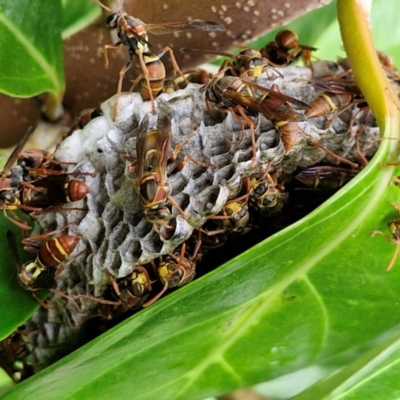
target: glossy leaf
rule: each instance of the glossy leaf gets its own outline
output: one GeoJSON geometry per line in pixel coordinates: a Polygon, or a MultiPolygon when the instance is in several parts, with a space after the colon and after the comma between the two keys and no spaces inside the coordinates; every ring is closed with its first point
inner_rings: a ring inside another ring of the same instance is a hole
{"type": "Polygon", "coordinates": [[[1,396],[5,393],[11,390],[15,385],[11,378],[8,376],[4,370],[0,368],[0,396],[1,396]]]}
{"type": "Polygon", "coordinates": [[[44,0],[0,0],[0,46],[2,50],[0,54],[0,91],[11,96],[30,97],[45,92],[56,94],[62,93],[64,89],[64,79],[62,63],[62,46],[61,39],[62,13],[61,0],[48,1],[44,0]]]}
{"type": "MultiPolygon", "coordinates": [[[[16,261],[10,249],[10,245],[7,240],[6,233],[9,229],[13,231],[17,240],[21,241],[21,234],[20,229],[3,217],[0,217],[0,232],[4,235],[0,241],[0,257],[1,261],[0,272],[0,312],[1,316],[0,329],[0,340],[6,337],[27,320],[38,307],[39,303],[34,298],[31,293],[22,288],[18,281],[16,261]]],[[[21,251],[21,262],[26,261],[34,256],[28,254],[22,255],[21,251]]],[[[21,219],[23,217],[21,212],[21,219]]]]}
{"type": "Polygon", "coordinates": [[[62,0],[63,10],[63,22],[62,37],[64,38],[70,36],[75,33],[82,29],[88,25],[97,18],[101,13],[101,9],[93,1],[89,0],[62,0]]]}
{"type": "Polygon", "coordinates": [[[388,335],[389,338],[382,339],[372,348],[360,356],[344,368],[336,372],[328,378],[314,385],[297,396],[293,397],[293,400],[302,400],[315,399],[334,400],[339,398],[345,400],[355,400],[365,398],[379,398],[383,395],[387,398],[399,398],[400,394],[400,388],[398,382],[398,378],[400,371],[400,331],[398,326],[388,335]]]}

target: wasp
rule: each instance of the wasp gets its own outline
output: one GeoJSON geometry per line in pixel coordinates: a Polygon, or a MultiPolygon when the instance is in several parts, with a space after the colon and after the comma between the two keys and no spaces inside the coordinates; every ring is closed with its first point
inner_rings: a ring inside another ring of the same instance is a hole
{"type": "Polygon", "coordinates": [[[281,66],[286,66],[297,60],[298,58],[302,57],[306,64],[311,65],[310,61],[311,57],[311,52],[317,50],[317,48],[300,44],[298,37],[293,31],[287,30],[282,30],[277,33],[274,41],[269,42],[265,47],[261,49],[261,55],[274,65],[281,66]]]}
{"type": "Polygon", "coordinates": [[[74,176],[77,175],[93,175],[92,173],[76,172],[65,172],[61,165],[76,165],[75,163],[61,162],[55,159],[52,153],[44,150],[32,149],[30,150],[26,150],[18,154],[18,164],[23,170],[24,182],[28,182],[35,181],[39,179],[53,176],[66,175],[74,176]]]}
{"type": "MultiPolygon", "coordinates": [[[[111,315],[112,319],[127,311],[141,307],[146,300],[152,289],[152,284],[156,281],[151,278],[151,271],[155,274],[156,267],[153,261],[145,265],[141,265],[135,266],[131,274],[128,276],[122,279],[117,283],[110,273],[108,273],[112,286],[112,298],[118,301],[112,301],[93,298],[103,304],[103,306],[99,316],[111,315]],[[108,307],[112,305],[112,309],[108,307]],[[107,313],[103,311],[107,309],[107,313]]],[[[92,298],[91,296],[80,295],[82,296],[74,296],[74,298],[87,297],[92,298]]]]}
{"type": "MultiPolygon", "coordinates": [[[[147,88],[151,88],[151,84],[149,78],[149,72],[146,66],[143,55],[144,53],[151,54],[156,54],[152,47],[148,41],[147,33],[160,34],[196,29],[206,31],[225,31],[225,28],[220,24],[210,21],[198,20],[161,24],[146,24],[139,19],[129,15],[122,11],[123,0],[116,12],[107,7],[98,0],[92,0],[98,5],[110,13],[106,21],[108,28],[117,32],[119,41],[113,44],[104,46],[104,52],[106,67],[108,69],[108,58],[107,53],[108,49],[118,49],[123,45],[127,47],[130,60],[136,57],[139,62],[143,76],[147,84],[147,88]]],[[[120,77],[117,92],[117,96],[121,93],[123,77],[132,64],[129,60],[123,67],[120,72],[120,77]]],[[[161,52],[169,52],[175,73],[177,72],[182,75],[174,56],[171,48],[165,47],[161,52]]],[[[155,109],[154,104],[154,98],[151,90],[149,90],[150,100],[151,98],[153,113],[155,109]]]]}
{"type": "Polygon", "coordinates": [[[104,115],[102,110],[100,109],[102,108],[90,108],[82,111],[79,116],[75,119],[69,131],[65,136],[66,137],[70,136],[75,130],[82,129],[91,121],[96,118],[104,115]]]}
{"type": "Polygon", "coordinates": [[[23,169],[19,166],[13,167],[17,160],[19,154],[33,134],[34,130],[33,128],[29,128],[27,132],[17,145],[7,161],[4,168],[0,173],[0,206],[3,211],[3,215],[9,220],[22,229],[27,230],[33,229],[30,226],[23,222],[14,214],[12,218],[7,214],[7,210],[12,212],[22,207],[20,197],[20,188],[29,186],[29,184],[24,181],[23,169]]]}
{"type": "Polygon", "coordinates": [[[207,223],[212,223],[217,226],[217,229],[211,230],[206,230],[202,229],[200,230],[208,235],[206,236],[218,235],[217,242],[225,241],[226,235],[233,234],[245,233],[250,230],[249,225],[250,217],[248,203],[248,193],[238,197],[227,202],[219,213],[208,218],[207,223]]]}
{"type": "Polygon", "coordinates": [[[123,280],[123,283],[119,285],[120,292],[119,296],[123,303],[125,307],[131,309],[139,303],[143,303],[146,299],[152,289],[152,285],[153,281],[150,276],[148,270],[145,266],[136,266],[133,271],[131,275],[123,280]]]}
{"type": "Polygon", "coordinates": [[[235,76],[241,77],[246,76],[252,78],[257,78],[266,71],[270,64],[266,59],[262,57],[261,52],[255,49],[249,48],[242,49],[237,55],[231,53],[200,49],[190,49],[184,48],[180,51],[187,52],[202,52],[202,53],[218,55],[228,57],[221,65],[220,70],[229,71],[235,76]]]}
{"type": "Polygon", "coordinates": [[[249,197],[249,202],[253,207],[261,212],[266,212],[269,214],[273,214],[279,212],[287,201],[288,195],[283,186],[274,181],[268,172],[267,172],[260,176],[259,174],[248,177],[245,181],[249,197]]]}
{"type": "Polygon", "coordinates": [[[356,169],[350,169],[328,166],[319,166],[305,169],[295,176],[295,178],[307,186],[312,188],[326,190],[335,190],[340,188],[352,179],[360,171],[356,169]]]}
{"type": "Polygon", "coordinates": [[[137,169],[139,192],[142,205],[144,209],[145,218],[149,221],[155,223],[164,221],[168,221],[171,217],[171,212],[167,206],[167,202],[171,203],[181,214],[185,218],[185,214],[170,194],[170,188],[167,181],[166,168],[167,170],[168,151],[171,135],[171,121],[163,110],[159,113],[157,129],[147,132],[148,122],[148,115],[145,116],[140,125],[136,144],[137,150],[137,169]]]}
{"type": "Polygon", "coordinates": [[[45,287],[49,289],[49,283],[46,283],[46,286],[42,286],[43,281],[50,282],[52,287],[54,276],[57,269],[57,276],[61,273],[64,268],[60,266],[73,251],[80,240],[80,236],[70,235],[63,235],[46,240],[42,243],[42,239],[48,236],[48,234],[23,239],[24,248],[29,251],[37,253],[35,260],[27,262],[20,267],[18,275],[22,285],[30,290],[34,290],[45,287]]]}
{"type": "Polygon", "coordinates": [[[157,300],[169,289],[180,287],[190,282],[194,279],[196,271],[196,263],[200,260],[201,256],[199,252],[201,241],[197,241],[195,247],[193,255],[189,256],[187,252],[187,245],[185,241],[174,253],[170,253],[162,257],[158,265],[157,269],[159,281],[163,284],[162,290],[150,300],[143,304],[143,307],[147,307],[152,304],[157,300]]]}
{"type": "Polygon", "coordinates": [[[19,166],[21,166],[24,171],[24,179],[28,180],[36,179],[41,175],[36,173],[36,171],[45,170],[54,171],[54,174],[61,173],[62,169],[61,164],[54,159],[52,153],[48,151],[35,149],[27,150],[18,153],[18,158],[17,162],[19,166]]]}
{"type": "Polygon", "coordinates": [[[379,234],[383,236],[392,243],[396,244],[396,248],[392,256],[386,269],[386,271],[390,271],[396,262],[400,247],[400,203],[392,203],[392,205],[398,212],[398,217],[388,222],[388,227],[390,232],[392,236],[386,235],[382,231],[378,230],[372,231],[371,236],[379,234]]]}
{"type": "Polygon", "coordinates": [[[349,73],[346,70],[345,72],[325,78],[320,79],[312,82],[317,88],[324,90],[310,105],[310,109],[306,111],[305,116],[309,118],[324,116],[335,111],[340,111],[334,116],[338,116],[342,112],[349,108],[351,105],[365,101],[359,88],[354,79],[343,77],[349,73]]]}
{"type": "Polygon", "coordinates": [[[37,180],[32,183],[33,188],[27,188],[22,191],[23,203],[25,206],[41,209],[36,213],[41,213],[44,208],[46,212],[50,211],[54,211],[54,207],[73,202],[78,201],[86,197],[90,190],[86,184],[79,180],[68,180],[68,175],[64,174],[65,175],[51,176],[37,180]]]}
{"type": "Polygon", "coordinates": [[[13,257],[18,269],[18,277],[22,286],[29,290],[34,291],[44,288],[50,289],[53,285],[57,270],[57,275],[62,272],[62,268],[58,268],[72,252],[80,240],[79,236],[69,235],[63,235],[43,241],[52,232],[39,236],[23,239],[24,249],[30,252],[37,253],[35,260],[22,263],[19,256],[16,238],[12,230],[7,230],[7,240],[13,257]]]}
{"type": "Polygon", "coordinates": [[[161,283],[165,284],[169,288],[180,287],[192,281],[195,275],[195,264],[192,258],[185,257],[185,245],[182,245],[180,252],[176,252],[175,254],[171,253],[165,256],[160,263],[158,267],[158,272],[161,283]]]}
{"type": "Polygon", "coordinates": [[[244,95],[252,95],[245,83],[239,77],[229,76],[220,76],[218,73],[209,83],[206,87],[206,92],[205,97],[207,109],[210,115],[215,118],[214,110],[210,107],[210,103],[214,104],[214,109],[219,112],[230,113],[242,127],[247,124],[250,129],[250,134],[252,146],[252,163],[255,164],[256,160],[256,145],[254,127],[254,123],[250,116],[257,116],[256,110],[244,107],[240,103],[237,99],[246,97],[244,95]],[[235,92],[235,95],[230,95],[235,92]]]}
{"type": "MultiPolygon", "coordinates": [[[[141,79],[141,95],[144,100],[150,100],[153,102],[154,98],[162,91],[164,87],[164,83],[166,76],[166,72],[165,67],[160,57],[165,54],[166,50],[157,54],[149,53],[142,53],[142,58],[148,73],[147,77],[143,77],[142,74],[137,77],[133,83],[130,90],[131,92],[141,79]]],[[[154,112],[154,106],[152,102],[153,110],[154,112]]]]}
{"type": "Polygon", "coordinates": [[[292,97],[285,95],[279,91],[274,86],[268,89],[253,83],[242,81],[241,78],[225,76],[221,78],[217,77],[213,79],[207,87],[206,98],[206,103],[211,101],[217,104],[217,110],[223,110],[224,109],[232,113],[239,122],[245,121],[250,126],[251,130],[253,150],[253,161],[256,157],[256,153],[254,129],[254,123],[247,115],[255,116],[261,113],[274,124],[280,135],[284,146],[285,154],[287,154],[293,146],[296,140],[298,134],[301,130],[297,122],[305,119],[304,115],[294,110],[290,104],[294,105],[304,110],[309,109],[308,105],[292,97]],[[248,90],[249,86],[254,89],[261,92],[261,95],[256,96],[248,90]]]}

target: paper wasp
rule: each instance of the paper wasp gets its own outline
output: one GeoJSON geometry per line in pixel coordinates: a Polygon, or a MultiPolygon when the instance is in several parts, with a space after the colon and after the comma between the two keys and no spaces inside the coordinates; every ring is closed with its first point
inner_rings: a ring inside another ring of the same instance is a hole
{"type": "Polygon", "coordinates": [[[261,49],[261,54],[274,65],[283,66],[287,66],[301,57],[303,58],[306,64],[310,65],[311,52],[317,50],[316,48],[309,46],[300,44],[298,37],[293,31],[287,30],[282,30],[277,33],[274,41],[267,43],[265,47],[261,49]]]}
{"type": "Polygon", "coordinates": [[[75,130],[79,129],[83,129],[90,121],[100,116],[103,116],[103,111],[99,108],[89,108],[91,109],[86,109],[81,112],[79,116],[75,121],[69,133],[70,134],[75,130]]]}
{"type": "Polygon", "coordinates": [[[40,209],[35,212],[39,214],[43,211],[48,212],[57,210],[57,206],[81,200],[91,191],[86,184],[79,180],[68,180],[68,175],[64,174],[64,175],[46,177],[33,182],[32,183],[33,188],[27,188],[22,191],[23,204],[29,207],[32,207],[40,209]]]}
{"type": "Polygon", "coordinates": [[[206,103],[212,102],[216,104],[216,109],[219,111],[231,112],[234,117],[243,125],[245,121],[250,126],[252,138],[253,154],[253,162],[256,158],[256,151],[254,129],[254,124],[248,115],[256,116],[261,113],[274,124],[281,137],[286,154],[292,148],[299,132],[301,131],[298,122],[306,118],[300,113],[295,111],[290,105],[294,105],[304,110],[309,108],[308,105],[292,97],[285,95],[278,91],[273,87],[268,89],[250,82],[244,81],[237,77],[224,76],[221,78],[216,76],[207,87],[206,98],[206,103]],[[260,96],[256,97],[253,93],[254,90],[261,92],[260,96]]]}
{"type": "Polygon", "coordinates": [[[263,175],[256,174],[245,179],[245,183],[249,197],[249,203],[257,210],[263,213],[264,212],[271,214],[279,212],[287,201],[288,195],[283,186],[274,181],[267,170],[263,175]]]}
{"type": "Polygon", "coordinates": [[[225,236],[232,234],[246,233],[250,229],[249,226],[250,217],[248,203],[248,194],[243,195],[238,197],[227,202],[219,213],[208,218],[205,226],[200,231],[208,236],[218,235],[217,242],[219,243],[225,241],[225,236]],[[212,223],[217,229],[209,229],[212,223]]]}
{"type": "Polygon", "coordinates": [[[152,286],[156,281],[150,277],[156,274],[156,266],[153,260],[149,263],[144,265],[139,265],[135,266],[131,274],[117,281],[107,270],[105,271],[109,277],[112,287],[106,293],[104,298],[99,298],[88,295],[77,295],[70,297],[74,300],[85,298],[90,300],[97,301],[100,305],[98,313],[87,318],[84,322],[91,318],[100,317],[109,320],[115,319],[120,317],[126,312],[140,308],[148,297],[152,290],[152,286]]]}
{"type": "Polygon", "coordinates": [[[18,154],[18,164],[23,170],[23,176],[25,182],[37,181],[41,178],[64,175],[69,175],[73,176],[78,175],[93,175],[92,173],[76,172],[65,172],[61,165],[75,165],[75,163],[61,162],[55,159],[52,153],[44,150],[30,149],[32,150],[26,150],[18,154]]]}
{"type": "Polygon", "coordinates": [[[170,194],[170,188],[168,184],[166,172],[169,146],[171,135],[171,122],[168,115],[162,109],[158,116],[158,124],[157,129],[147,132],[148,123],[149,119],[147,114],[143,119],[139,127],[139,131],[136,144],[137,150],[137,169],[139,192],[142,205],[144,209],[145,218],[152,223],[167,221],[171,218],[171,212],[167,206],[167,202],[171,203],[180,212],[182,216],[186,217],[184,213],[170,194]]]}
{"type": "Polygon", "coordinates": [[[7,233],[7,238],[13,257],[18,269],[18,275],[21,285],[29,290],[34,291],[44,288],[51,288],[54,283],[55,276],[61,272],[58,268],[72,252],[80,240],[79,236],[67,235],[63,235],[43,241],[41,241],[53,232],[34,237],[23,239],[24,248],[30,252],[37,253],[36,259],[22,264],[20,260],[17,245],[16,238],[13,232],[9,230],[7,233]]]}
{"type": "Polygon", "coordinates": [[[317,88],[324,90],[310,105],[310,109],[306,111],[305,115],[307,118],[311,118],[323,116],[335,111],[340,111],[334,116],[337,116],[351,106],[357,102],[365,101],[361,92],[354,79],[349,79],[342,77],[348,74],[348,71],[345,72],[329,77],[319,79],[312,82],[317,88]]]}
{"type": "Polygon", "coordinates": [[[318,166],[305,169],[295,176],[296,179],[304,184],[309,187],[318,189],[327,190],[335,190],[340,188],[352,179],[360,170],[342,168],[330,166],[318,166]]]}
{"type": "Polygon", "coordinates": [[[161,283],[166,284],[168,288],[173,288],[182,286],[192,281],[195,275],[195,264],[193,258],[195,257],[185,257],[186,253],[186,244],[184,243],[181,247],[179,252],[172,253],[168,254],[162,258],[158,267],[158,272],[161,283]]]}
{"type": "MultiPolygon", "coordinates": [[[[157,24],[146,24],[139,19],[129,15],[122,11],[123,0],[116,12],[107,7],[98,0],[92,0],[98,5],[110,13],[106,21],[108,28],[117,32],[120,41],[113,44],[104,46],[104,52],[106,67],[108,69],[108,58],[107,53],[108,49],[118,49],[123,45],[127,47],[130,59],[131,60],[136,56],[139,62],[142,72],[143,77],[146,81],[149,96],[152,103],[153,112],[155,111],[154,100],[152,85],[149,78],[150,72],[146,66],[144,58],[144,53],[147,56],[158,57],[156,52],[149,43],[147,33],[159,34],[170,33],[194,29],[206,31],[223,31],[226,29],[221,25],[211,21],[196,20],[181,22],[157,24]]],[[[174,71],[180,75],[183,75],[178,66],[171,48],[166,47],[160,52],[163,54],[168,51],[170,55],[174,71]]],[[[126,71],[133,65],[129,60],[123,67],[120,72],[120,77],[117,91],[117,95],[121,94],[122,86],[122,81],[126,71]]],[[[160,69],[157,69],[157,81],[161,75],[160,69]]]]}
{"type": "Polygon", "coordinates": [[[30,128],[14,149],[6,163],[4,169],[0,173],[0,207],[2,208],[4,216],[9,220],[22,229],[27,230],[33,229],[30,226],[18,219],[18,218],[15,214],[11,218],[7,213],[7,211],[14,211],[22,207],[20,197],[20,190],[30,185],[23,180],[23,169],[20,167],[13,167],[17,160],[19,154],[33,134],[34,129],[30,128]]]}
{"type": "MultiPolygon", "coordinates": [[[[153,269],[155,274],[155,264],[152,262],[143,266],[141,265],[135,266],[131,274],[122,279],[118,282],[109,274],[112,285],[112,298],[117,301],[99,300],[99,302],[105,305],[113,306],[112,311],[108,310],[107,314],[112,314],[111,318],[114,318],[126,311],[141,307],[147,298],[152,289],[153,280],[151,278],[148,270],[149,268],[153,269]]],[[[105,313],[100,312],[100,316],[104,316],[105,313]]]]}
{"type": "Polygon", "coordinates": [[[179,250],[175,250],[175,252],[163,256],[159,262],[157,269],[159,279],[163,287],[159,293],[150,300],[143,304],[143,307],[147,307],[152,304],[164,294],[166,290],[182,286],[190,282],[194,279],[196,271],[196,262],[202,257],[199,253],[201,242],[197,240],[192,256],[189,256],[187,252],[187,245],[185,241],[181,246],[179,250]]]}
{"type": "Polygon", "coordinates": [[[215,114],[209,103],[213,103],[215,111],[230,113],[242,127],[247,124],[249,126],[252,145],[252,163],[255,164],[256,160],[256,145],[254,127],[254,123],[249,116],[257,116],[256,110],[249,109],[242,106],[237,100],[229,95],[236,92],[236,96],[241,98],[245,96],[245,94],[250,95],[246,85],[239,77],[227,76],[223,76],[221,77],[219,73],[212,79],[206,87],[206,91],[205,98],[207,109],[210,115],[215,119],[215,114]]]}
{"type": "Polygon", "coordinates": [[[200,52],[208,54],[213,54],[228,57],[233,61],[225,60],[220,67],[220,71],[224,70],[225,72],[231,71],[232,75],[240,77],[245,76],[252,78],[258,78],[262,73],[266,72],[269,65],[270,65],[266,59],[262,57],[261,52],[255,49],[249,48],[244,49],[236,55],[231,53],[199,49],[190,49],[184,48],[180,51],[187,52],[200,52]]]}
{"type": "Polygon", "coordinates": [[[397,259],[400,247],[400,204],[396,203],[391,204],[398,212],[398,217],[394,219],[389,221],[388,224],[389,230],[392,236],[387,235],[380,231],[381,230],[376,230],[371,233],[371,237],[376,235],[379,234],[383,236],[390,242],[396,244],[396,248],[392,256],[386,269],[387,272],[392,268],[395,263],[397,259]]]}

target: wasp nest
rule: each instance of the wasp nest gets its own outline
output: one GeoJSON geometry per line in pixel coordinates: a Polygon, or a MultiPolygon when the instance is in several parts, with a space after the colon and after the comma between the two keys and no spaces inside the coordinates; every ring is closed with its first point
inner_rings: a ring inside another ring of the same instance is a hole
{"type": "MultiPolygon", "coordinates": [[[[279,125],[270,121],[262,113],[254,112],[255,149],[252,145],[251,128],[240,124],[231,112],[221,113],[216,108],[213,119],[208,110],[203,90],[196,84],[189,84],[186,88],[169,94],[163,93],[155,101],[156,114],[152,114],[151,102],[143,101],[139,93],[125,93],[105,101],[101,106],[102,113],[81,129],[75,130],[58,148],[54,158],[62,162],[75,163],[67,172],[82,173],[79,177],[91,190],[84,199],[67,206],[72,209],[41,217],[43,226],[50,226],[55,221],[58,229],[67,226],[68,234],[80,236],[80,240],[71,257],[72,261],[56,278],[53,290],[47,300],[48,309],[42,307],[27,324],[27,330],[33,332],[35,367],[40,370],[79,342],[79,330],[92,315],[100,315],[108,319],[151,302],[166,290],[189,282],[194,276],[195,268],[201,268],[200,258],[206,249],[222,245],[228,235],[247,232],[251,227],[253,218],[261,213],[269,215],[291,207],[285,188],[297,175],[299,180],[316,182],[314,166],[339,167],[353,177],[357,168],[373,155],[377,148],[379,132],[369,111],[358,104],[353,105],[337,116],[333,114],[316,118],[304,118],[305,110],[293,103],[299,126],[293,145],[288,149],[277,129],[279,125]],[[160,131],[164,131],[163,139],[159,139],[160,131]]],[[[318,62],[313,65],[314,77],[309,68],[293,67],[272,70],[258,79],[257,84],[268,88],[275,84],[283,94],[309,104],[322,93],[311,81],[323,76],[338,74],[342,68],[335,63],[318,62]]]]}

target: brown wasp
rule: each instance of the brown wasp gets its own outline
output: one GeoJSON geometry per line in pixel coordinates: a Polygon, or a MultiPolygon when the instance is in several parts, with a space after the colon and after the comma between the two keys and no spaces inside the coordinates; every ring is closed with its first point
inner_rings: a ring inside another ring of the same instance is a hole
{"type": "MultiPolygon", "coordinates": [[[[118,297],[121,299],[124,309],[132,309],[133,307],[142,305],[148,296],[152,289],[152,285],[153,281],[150,276],[148,270],[145,266],[136,266],[133,271],[131,275],[123,279],[123,280],[118,286],[119,292],[118,297]]],[[[150,263],[149,265],[147,267],[150,267],[150,263]]]]}
{"type": "Polygon", "coordinates": [[[170,194],[170,188],[168,184],[166,172],[169,146],[171,135],[171,122],[168,116],[162,109],[158,116],[158,124],[157,129],[147,132],[148,123],[149,119],[147,114],[143,119],[139,127],[139,131],[136,144],[137,150],[137,169],[139,192],[142,205],[144,209],[145,218],[149,221],[155,223],[164,221],[168,221],[171,217],[171,212],[167,206],[167,202],[171,203],[181,214],[185,218],[185,214],[170,194]]]}
{"type": "Polygon", "coordinates": [[[19,154],[33,134],[34,129],[30,128],[14,149],[6,163],[4,169],[0,173],[0,207],[2,208],[4,216],[9,220],[22,229],[27,230],[33,229],[30,226],[23,222],[14,214],[12,218],[7,214],[7,210],[11,212],[24,207],[21,205],[20,194],[20,190],[24,187],[30,187],[29,183],[24,182],[23,178],[23,169],[17,166],[13,167],[17,160],[19,154]]]}
{"type": "Polygon", "coordinates": [[[91,108],[82,111],[76,121],[72,129],[73,130],[78,129],[82,129],[92,120],[100,116],[103,116],[103,111],[99,108],[91,108]]]}
{"type": "Polygon", "coordinates": [[[187,245],[185,241],[179,249],[162,257],[157,268],[159,280],[164,285],[161,291],[154,297],[143,305],[143,307],[147,307],[152,304],[164,294],[166,290],[182,286],[190,282],[194,279],[196,271],[196,262],[202,257],[199,253],[201,242],[197,240],[194,250],[193,255],[189,256],[187,252],[187,245]]]}
{"type": "Polygon", "coordinates": [[[340,188],[352,179],[360,171],[356,169],[349,169],[330,166],[318,166],[305,169],[295,176],[295,178],[307,186],[312,188],[326,190],[335,190],[340,188]]]}
{"type": "Polygon", "coordinates": [[[398,212],[398,217],[388,222],[389,230],[392,236],[387,235],[380,231],[381,230],[376,230],[371,233],[371,237],[376,235],[379,234],[383,236],[392,243],[396,244],[396,248],[392,256],[386,269],[386,272],[390,270],[396,262],[400,247],[400,204],[396,203],[391,204],[398,212]]]}
{"type": "Polygon", "coordinates": [[[221,64],[220,71],[226,71],[225,72],[231,71],[232,75],[240,77],[247,76],[251,78],[258,78],[262,73],[266,72],[269,65],[268,61],[264,58],[262,56],[260,51],[250,48],[246,48],[242,50],[236,55],[231,53],[199,49],[190,49],[184,48],[180,51],[187,52],[200,52],[228,57],[233,60],[231,61],[227,59],[221,64]]]}
{"type": "Polygon", "coordinates": [[[145,265],[139,265],[135,266],[131,274],[117,281],[107,270],[105,271],[108,276],[112,286],[106,293],[104,298],[99,298],[88,295],[75,295],[71,297],[74,300],[85,298],[90,300],[97,301],[100,305],[98,313],[87,318],[82,322],[85,322],[89,319],[99,317],[109,320],[118,318],[128,311],[140,308],[146,300],[151,292],[153,283],[156,281],[151,278],[156,272],[156,265],[153,261],[145,265]]]}
{"type": "MultiPolygon", "coordinates": [[[[153,113],[155,109],[153,93],[150,89],[152,86],[149,77],[150,72],[147,67],[143,55],[145,53],[157,58],[156,53],[148,41],[147,33],[160,34],[177,32],[187,30],[199,29],[205,31],[223,31],[226,29],[221,25],[211,21],[196,20],[181,22],[158,24],[146,24],[139,19],[129,15],[122,11],[123,0],[116,12],[107,7],[98,0],[92,0],[98,5],[110,13],[106,21],[109,29],[117,32],[120,41],[113,44],[104,46],[104,53],[106,64],[107,69],[108,65],[107,49],[118,49],[123,45],[127,47],[130,59],[137,58],[141,67],[143,77],[146,81],[148,91],[152,104],[153,113]]],[[[168,51],[170,55],[174,71],[180,75],[183,75],[178,66],[171,48],[166,47],[160,52],[163,54],[168,51]]],[[[117,95],[121,94],[123,77],[132,64],[129,60],[120,71],[120,77],[117,91],[117,95]]],[[[157,80],[161,76],[158,68],[157,75],[157,80]]]]}
{"type": "Polygon", "coordinates": [[[305,114],[306,118],[311,118],[323,116],[335,111],[339,111],[335,115],[335,117],[347,109],[353,104],[365,101],[359,88],[354,79],[344,77],[349,74],[348,70],[339,74],[313,81],[313,85],[320,89],[325,90],[310,104],[310,108],[305,114]]]}
{"type": "Polygon", "coordinates": [[[311,58],[311,52],[317,50],[316,48],[309,46],[300,44],[298,37],[293,31],[287,30],[282,30],[277,33],[274,41],[267,43],[265,47],[261,49],[262,56],[268,60],[274,65],[281,66],[286,66],[297,60],[298,58],[302,57],[306,64],[311,66],[310,60],[311,58]]]}
{"type": "Polygon", "coordinates": [[[76,165],[75,163],[61,162],[55,159],[53,153],[44,150],[32,149],[30,150],[26,150],[18,154],[18,164],[23,170],[23,176],[25,182],[35,181],[39,179],[53,176],[68,175],[74,176],[77,175],[93,175],[92,173],[76,172],[65,172],[61,165],[76,165]]]}
{"type": "Polygon", "coordinates": [[[155,281],[151,279],[149,271],[150,268],[155,275],[155,266],[154,261],[148,264],[135,266],[131,274],[116,282],[113,276],[109,273],[108,273],[112,286],[111,300],[97,299],[90,296],[74,296],[74,298],[87,297],[99,301],[103,306],[101,307],[99,316],[111,316],[111,318],[115,318],[127,311],[141,307],[146,300],[152,289],[152,285],[155,281]]]}
{"type": "Polygon", "coordinates": [[[205,229],[201,229],[201,232],[205,233],[209,236],[218,235],[215,241],[218,243],[224,242],[227,237],[227,235],[232,234],[247,233],[250,229],[249,225],[250,217],[248,203],[248,194],[243,195],[238,197],[227,202],[219,213],[208,218],[205,229]],[[209,229],[211,222],[217,229],[209,229]]]}
{"type": "Polygon", "coordinates": [[[64,174],[64,175],[46,177],[32,182],[32,188],[27,188],[22,191],[22,200],[24,205],[30,208],[40,209],[35,212],[38,214],[45,212],[50,212],[60,210],[57,206],[81,200],[91,191],[86,184],[79,180],[68,180],[68,175],[64,174]]]}
{"type": "Polygon", "coordinates": [[[29,251],[37,253],[36,260],[25,263],[20,269],[18,275],[22,285],[32,290],[39,288],[43,288],[42,284],[44,279],[54,278],[55,274],[59,275],[64,268],[58,268],[73,251],[80,240],[80,237],[73,235],[63,235],[46,240],[42,243],[42,239],[48,236],[48,234],[23,239],[24,248],[29,251]]]}
{"type": "Polygon", "coordinates": [[[207,108],[210,101],[216,104],[216,109],[219,111],[231,112],[234,117],[242,124],[246,123],[250,126],[252,139],[253,153],[253,162],[255,162],[256,156],[256,151],[254,129],[254,123],[247,115],[256,116],[261,113],[274,124],[281,137],[286,154],[293,147],[300,129],[298,122],[305,119],[304,115],[294,110],[290,105],[294,105],[304,110],[309,109],[308,105],[292,97],[283,94],[279,91],[274,86],[268,89],[250,82],[244,81],[237,77],[225,76],[221,78],[217,75],[210,83],[207,87],[206,98],[207,108]],[[263,93],[256,97],[253,93],[253,89],[263,93]]]}
{"type": "Polygon", "coordinates": [[[246,95],[250,95],[246,85],[239,77],[227,76],[222,76],[219,72],[209,83],[206,87],[206,92],[205,97],[207,109],[210,115],[215,119],[215,114],[209,103],[214,104],[214,109],[219,112],[230,113],[242,127],[247,124],[250,128],[250,133],[253,153],[252,160],[253,165],[256,163],[256,147],[254,127],[254,123],[249,116],[257,116],[255,110],[245,108],[234,98],[230,96],[233,92],[238,97],[242,98],[246,95]]]}
{"type": "Polygon", "coordinates": [[[166,284],[168,288],[180,287],[192,281],[195,275],[195,268],[194,257],[185,257],[186,246],[187,245],[183,244],[179,252],[171,253],[163,257],[158,267],[158,272],[161,283],[166,284]]]}
{"type": "MultiPolygon", "coordinates": [[[[21,285],[30,290],[35,291],[44,288],[50,288],[53,286],[57,268],[61,265],[64,260],[70,255],[80,240],[79,236],[67,235],[63,235],[43,241],[47,237],[54,232],[52,232],[39,236],[23,239],[24,248],[30,252],[37,253],[35,260],[26,262],[24,265],[20,261],[17,245],[16,238],[13,232],[9,230],[7,233],[7,239],[14,259],[18,268],[18,275],[21,285]]],[[[58,268],[57,275],[63,270],[58,268]]]]}
{"type": "Polygon", "coordinates": [[[268,172],[267,172],[262,175],[257,174],[250,177],[245,181],[249,196],[249,203],[256,209],[261,212],[266,212],[269,214],[273,214],[279,212],[287,201],[288,195],[283,186],[274,181],[268,172]]]}

